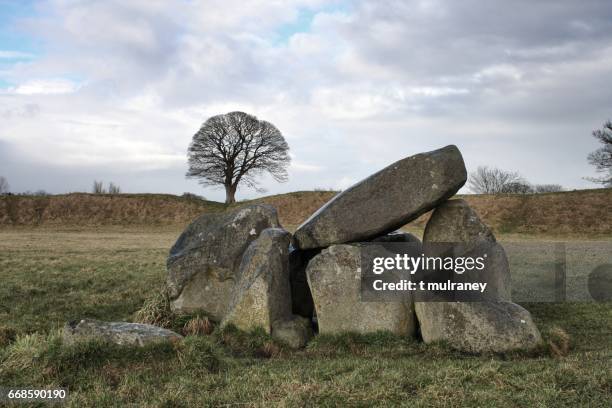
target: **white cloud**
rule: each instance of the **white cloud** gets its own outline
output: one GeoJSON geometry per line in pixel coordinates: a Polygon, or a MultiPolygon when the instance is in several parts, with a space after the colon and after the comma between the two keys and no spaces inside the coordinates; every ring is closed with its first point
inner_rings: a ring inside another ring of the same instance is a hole
{"type": "Polygon", "coordinates": [[[25,82],[15,87],[12,91],[13,93],[21,95],[41,95],[64,94],[68,94],[76,92],[79,88],[79,85],[71,81],[63,79],[33,79],[25,82]]]}
{"type": "Polygon", "coordinates": [[[424,86],[422,87],[414,87],[410,89],[410,93],[417,95],[429,97],[438,97],[452,95],[458,95],[467,94],[470,92],[469,89],[463,88],[441,87],[432,86],[432,87],[424,86]]]}

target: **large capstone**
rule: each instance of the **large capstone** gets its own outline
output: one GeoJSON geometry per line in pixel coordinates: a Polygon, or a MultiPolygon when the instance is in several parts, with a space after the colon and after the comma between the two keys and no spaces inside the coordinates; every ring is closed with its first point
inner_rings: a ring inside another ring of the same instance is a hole
{"type": "Polygon", "coordinates": [[[93,339],[120,345],[133,345],[142,346],[154,343],[174,342],[182,339],[182,336],[172,331],[152,325],[136,323],[120,322],[106,322],[90,319],[85,319],[78,321],[70,322],[65,325],[63,329],[62,336],[64,343],[71,344],[83,340],[89,340],[93,339]]]}
{"type": "Polygon", "coordinates": [[[185,312],[203,311],[214,320],[220,321],[226,314],[231,298],[242,256],[249,244],[255,240],[264,229],[280,227],[276,211],[271,205],[252,205],[227,212],[204,214],[189,225],[171,249],[167,264],[168,271],[167,286],[174,310],[185,312]]]}
{"type": "Polygon", "coordinates": [[[510,302],[501,301],[497,302],[416,302],[415,307],[419,321],[421,334],[425,343],[442,341],[459,350],[473,353],[504,352],[515,350],[528,350],[537,347],[541,342],[541,336],[529,312],[520,306],[510,302]]]}
{"type": "Polygon", "coordinates": [[[474,255],[486,254],[486,268],[481,272],[474,270],[465,273],[464,277],[475,282],[487,282],[487,299],[511,301],[511,279],[509,265],[505,252],[502,246],[496,243],[496,239],[493,233],[480,219],[474,210],[463,199],[454,199],[446,202],[436,208],[426,226],[423,238],[424,247],[427,256],[441,256],[446,246],[437,244],[447,243],[454,245],[454,257],[468,257],[474,255]]]}
{"type": "Polygon", "coordinates": [[[378,331],[387,331],[402,335],[413,335],[415,331],[415,317],[411,297],[407,294],[405,300],[392,302],[365,302],[361,300],[361,245],[334,245],[324,250],[310,261],[306,271],[309,285],[311,289],[320,333],[329,334],[347,332],[370,333],[378,331]]]}
{"type": "Polygon", "coordinates": [[[287,231],[279,228],[272,228],[263,230],[258,239],[251,243],[245,252],[240,266],[229,309],[223,321],[223,325],[232,324],[242,330],[251,330],[257,328],[263,328],[269,334],[272,330],[272,323],[278,321],[287,321],[291,319],[291,290],[289,276],[289,247],[291,236],[287,231]]]}
{"type": "Polygon", "coordinates": [[[325,247],[334,244],[368,240],[394,231],[453,196],[465,183],[467,175],[462,156],[456,146],[451,145],[441,149],[408,157],[392,164],[349,188],[336,196],[322,207],[298,228],[294,235],[296,246],[302,249],[325,247]]]}

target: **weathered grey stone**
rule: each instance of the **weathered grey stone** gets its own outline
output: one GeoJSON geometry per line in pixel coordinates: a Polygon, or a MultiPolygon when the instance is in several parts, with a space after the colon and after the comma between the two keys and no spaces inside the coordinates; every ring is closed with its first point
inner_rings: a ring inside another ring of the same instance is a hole
{"type": "Polygon", "coordinates": [[[306,271],[309,285],[313,296],[320,333],[330,333],[353,332],[366,333],[378,331],[388,331],[403,335],[413,335],[415,331],[415,317],[411,297],[407,292],[405,301],[389,302],[361,302],[361,247],[357,244],[353,245],[334,245],[324,250],[310,261],[306,271]]]}
{"type": "Polygon", "coordinates": [[[541,336],[528,311],[520,306],[510,302],[443,302],[415,303],[416,312],[419,319],[421,334],[426,343],[441,341],[447,342],[451,347],[464,351],[473,353],[496,352],[503,352],[520,349],[525,350],[532,349],[541,343],[541,336]]]}
{"type": "Polygon", "coordinates": [[[272,325],[272,337],[282,342],[295,349],[303,348],[313,336],[312,321],[307,318],[299,316],[294,316],[289,320],[274,321],[272,325]]]}
{"type": "Polygon", "coordinates": [[[292,310],[293,314],[305,317],[311,319],[314,311],[314,305],[311,292],[307,282],[306,269],[308,263],[312,258],[320,253],[320,249],[306,250],[301,250],[290,246],[290,253],[289,257],[290,269],[291,294],[292,300],[292,310]]]}
{"type": "Polygon", "coordinates": [[[338,194],[316,212],[298,228],[294,235],[296,246],[302,249],[324,247],[334,244],[368,240],[395,230],[453,196],[466,181],[467,175],[462,156],[457,147],[451,145],[435,151],[415,155],[396,162],[338,194]]]}
{"type": "Polygon", "coordinates": [[[203,311],[212,319],[220,321],[227,311],[239,266],[244,252],[250,243],[258,237],[261,231],[267,228],[280,227],[275,209],[267,205],[253,205],[227,212],[204,214],[189,225],[171,249],[167,264],[168,272],[167,285],[173,309],[184,312],[203,311]]]}
{"type": "Polygon", "coordinates": [[[486,247],[488,257],[486,262],[487,266],[481,273],[473,270],[465,274],[477,274],[469,280],[488,283],[487,301],[475,302],[415,302],[415,308],[423,340],[427,343],[438,341],[445,341],[453,347],[464,351],[476,353],[487,352],[502,352],[518,349],[530,349],[537,346],[541,341],[541,336],[528,311],[510,301],[510,272],[508,262],[503,248],[499,245],[491,246],[496,241],[492,232],[479,218],[464,200],[449,200],[435,210],[426,227],[423,242],[426,256],[437,256],[440,247],[431,244],[438,243],[461,244],[453,247],[453,255],[466,257],[475,252],[482,253],[481,249],[486,247]]]}
{"type": "Polygon", "coordinates": [[[96,339],[120,345],[135,345],[142,346],[153,343],[168,342],[174,342],[182,339],[182,336],[172,331],[152,325],[136,323],[120,322],[106,322],[90,319],[85,319],[79,321],[69,322],[64,326],[62,336],[65,343],[70,344],[80,340],[91,339],[96,339]]]}
{"type": "Polygon", "coordinates": [[[276,321],[289,320],[291,316],[291,291],[289,277],[289,246],[291,235],[285,230],[278,228],[270,228],[262,231],[258,239],[253,242],[245,252],[240,267],[230,306],[222,324],[225,325],[230,323],[243,330],[249,330],[259,327],[263,328],[267,333],[271,333],[272,322],[276,321]]]}
{"type": "Polygon", "coordinates": [[[511,301],[511,279],[509,265],[504,249],[501,245],[490,245],[496,243],[495,237],[491,230],[486,226],[463,199],[454,199],[445,202],[434,211],[426,226],[423,239],[427,256],[437,256],[436,249],[442,248],[427,244],[438,243],[466,244],[459,247],[463,253],[455,253],[454,256],[469,256],[474,253],[486,252],[487,256],[486,263],[487,267],[480,273],[474,270],[466,273],[472,281],[487,282],[487,299],[511,301]]]}

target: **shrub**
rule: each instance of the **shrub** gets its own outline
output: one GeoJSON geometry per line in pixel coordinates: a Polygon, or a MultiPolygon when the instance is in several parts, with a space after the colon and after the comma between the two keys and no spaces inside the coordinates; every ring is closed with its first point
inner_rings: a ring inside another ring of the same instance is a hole
{"type": "Polygon", "coordinates": [[[120,187],[116,184],[112,182],[109,183],[108,192],[110,194],[120,194],[121,192],[121,191],[120,187]]]}
{"type": "Polygon", "coordinates": [[[103,183],[104,182],[95,180],[93,183],[92,192],[94,194],[105,194],[106,192],[106,190],[104,188],[103,183]]]}
{"type": "Polygon", "coordinates": [[[183,198],[190,200],[194,200],[198,201],[199,200],[206,201],[206,198],[200,195],[188,192],[184,192],[182,195],[183,198]]]}
{"type": "Polygon", "coordinates": [[[555,184],[542,184],[538,185],[535,185],[534,188],[536,193],[544,193],[559,192],[564,191],[564,189],[561,185],[555,184]]]}

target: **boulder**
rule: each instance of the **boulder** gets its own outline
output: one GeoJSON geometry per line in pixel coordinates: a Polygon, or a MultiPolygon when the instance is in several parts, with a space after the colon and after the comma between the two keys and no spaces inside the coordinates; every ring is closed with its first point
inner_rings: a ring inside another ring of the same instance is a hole
{"type": "Polygon", "coordinates": [[[259,235],[261,231],[267,228],[280,227],[275,209],[268,205],[252,205],[231,211],[205,214],[199,217],[186,228],[172,248],[167,263],[168,274],[167,285],[173,310],[184,312],[204,311],[211,319],[219,321],[224,317],[230,302],[236,276],[245,250],[259,235]]]}
{"type": "Polygon", "coordinates": [[[299,316],[294,316],[288,320],[281,320],[273,322],[272,327],[272,337],[294,349],[297,349],[305,347],[308,341],[314,336],[311,319],[299,316]]]}
{"type": "Polygon", "coordinates": [[[322,207],[300,226],[295,233],[294,238],[297,247],[305,249],[325,247],[335,244],[359,241],[366,241],[395,230],[435,207],[455,194],[465,183],[467,175],[462,156],[456,146],[451,145],[435,151],[414,155],[392,164],[340,193],[322,207]]]}
{"type": "Polygon", "coordinates": [[[509,264],[504,250],[501,245],[496,244],[496,239],[493,233],[480,219],[473,209],[463,199],[454,199],[445,202],[434,211],[426,226],[423,237],[424,248],[427,256],[434,256],[441,255],[438,251],[445,250],[444,245],[436,246],[437,243],[463,244],[454,246],[454,257],[486,253],[486,268],[480,273],[473,271],[467,272],[464,277],[471,280],[481,282],[487,282],[487,299],[492,300],[502,300],[511,301],[511,278],[509,264]]]}
{"type": "Polygon", "coordinates": [[[411,298],[407,293],[405,300],[393,302],[367,302],[361,301],[361,247],[357,244],[351,245],[334,245],[324,250],[310,261],[306,271],[309,285],[312,292],[320,333],[329,334],[348,332],[368,333],[379,331],[388,331],[402,335],[413,335],[415,331],[415,318],[411,298]]]}
{"type": "Polygon", "coordinates": [[[444,244],[450,244],[452,255],[466,257],[486,253],[488,257],[486,261],[487,267],[481,272],[474,271],[466,272],[463,276],[474,274],[469,281],[488,282],[486,299],[478,302],[415,302],[415,309],[423,340],[427,343],[443,341],[460,350],[473,353],[494,352],[503,352],[519,349],[532,349],[541,342],[541,336],[528,311],[516,304],[510,302],[510,269],[504,250],[496,241],[494,234],[480,219],[464,200],[449,200],[435,210],[426,226],[423,239],[424,251],[427,256],[439,256],[438,251],[446,250],[444,244]]]}
{"type": "Polygon", "coordinates": [[[152,325],[136,323],[120,322],[106,322],[90,319],[70,322],[65,325],[62,333],[63,341],[68,344],[87,339],[98,339],[103,341],[120,345],[133,345],[142,346],[154,343],[173,342],[183,339],[182,336],[172,331],[152,325]]]}
{"type": "Polygon", "coordinates": [[[291,290],[289,278],[289,247],[291,236],[287,231],[279,228],[270,228],[262,231],[258,239],[253,242],[244,253],[228,311],[221,325],[232,324],[243,330],[249,330],[259,327],[263,328],[267,333],[271,333],[273,321],[291,320],[291,290]]]}
{"type": "Polygon", "coordinates": [[[498,302],[415,302],[415,308],[419,321],[421,334],[425,343],[440,341],[446,342],[453,348],[471,353],[502,352],[533,349],[541,343],[541,336],[528,311],[516,304],[504,301],[498,302]]]}

